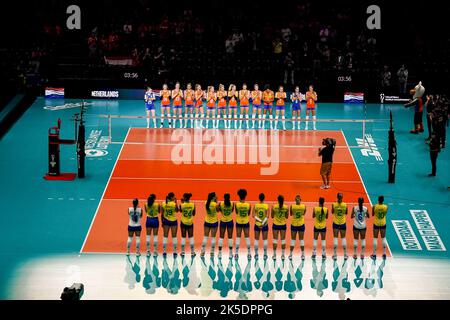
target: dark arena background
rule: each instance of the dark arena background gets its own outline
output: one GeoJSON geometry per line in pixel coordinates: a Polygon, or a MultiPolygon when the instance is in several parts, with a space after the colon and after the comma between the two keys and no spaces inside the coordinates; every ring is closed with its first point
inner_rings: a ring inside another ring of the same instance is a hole
{"type": "Polygon", "coordinates": [[[387,1],[291,1],[283,2],[223,1],[24,1],[16,0],[1,10],[0,76],[0,299],[5,300],[51,300],[66,299],[107,300],[260,300],[262,305],[277,300],[450,300],[450,231],[450,156],[447,144],[450,40],[447,24],[448,10],[438,1],[416,3],[387,1]],[[230,240],[223,228],[227,220],[224,196],[228,192],[232,204],[230,240]],[[333,151],[331,173],[327,173],[329,150],[333,151]],[[153,193],[156,212],[146,209],[153,193]],[[217,196],[206,210],[208,195],[214,191],[217,196]],[[160,224],[150,236],[150,221],[160,224]],[[238,196],[239,188],[248,191],[244,200],[238,196]],[[260,193],[269,210],[261,209],[260,193]],[[286,210],[279,209],[281,194],[286,210]],[[196,207],[191,220],[190,204],[196,207]],[[258,83],[261,97],[253,85],[258,83]]]}

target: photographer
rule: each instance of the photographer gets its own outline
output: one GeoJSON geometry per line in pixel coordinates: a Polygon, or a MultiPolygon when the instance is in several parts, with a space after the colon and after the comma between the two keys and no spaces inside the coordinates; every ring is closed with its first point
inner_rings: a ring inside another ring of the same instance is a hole
{"type": "Polygon", "coordinates": [[[322,157],[322,163],[320,171],[321,177],[322,175],[323,185],[319,188],[324,189],[330,189],[330,177],[332,166],[334,150],[335,150],[336,140],[332,138],[326,138],[322,140],[322,144],[324,147],[319,148],[318,155],[322,157]]]}

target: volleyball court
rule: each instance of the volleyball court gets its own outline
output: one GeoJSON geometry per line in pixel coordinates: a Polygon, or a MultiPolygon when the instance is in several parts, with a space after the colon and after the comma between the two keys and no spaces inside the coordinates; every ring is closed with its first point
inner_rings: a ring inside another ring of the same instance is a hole
{"type": "MultiPolygon", "coordinates": [[[[130,128],[127,134],[82,248],[81,253],[125,253],[126,249],[128,216],[127,208],[131,206],[132,199],[139,198],[141,208],[151,192],[157,195],[157,201],[162,202],[169,192],[174,192],[179,201],[186,192],[192,193],[192,199],[196,206],[196,215],[194,219],[194,234],[196,249],[200,248],[203,237],[203,226],[205,211],[205,201],[209,192],[215,191],[221,202],[225,193],[230,193],[232,201],[238,201],[237,189],[246,188],[248,192],[247,200],[252,204],[256,203],[261,192],[265,194],[267,203],[274,204],[278,195],[284,195],[286,204],[292,204],[297,194],[301,195],[302,201],[307,206],[305,240],[306,251],[311,252],[313,243],[313,229],[312,208],[317,205],[319,197],[324,197],[329,211],[329,218],[327,222],[327,253],[331,254],[333,245],[331,203],[336,201],[337,192],[342,192],[350,210],[347,219],[347,237],[348,255],[353,254],[353,240],[351,210],[361,195],[365,200],[365,204],[371,213],[370,200],[349,148],[345,137],[342,131],[265,131],[267,147],[274,134],[278,136],[279,144],[278,170],[272,175],[262,175],[261,170],[269,167],[267,163],[249,163],[250,152],[257,147],[249,131],[233,131],[243,139],[240,144],[227,145],[225,140],[220,143],[228,153],[234,147],[234,163],[214,164],[208,163],[203,159],[182,163],[174,160],[174,148],[181,145],[179,141],[174,141],[174,133],[177,137],[193,135],[194,131],[203,137],[214,132],[224,133],[224,130],[160,129],[130,128]],[[323,139],[331,136],[336,139],[337,147],[335,151],[331,180],[331,189],[321,190],[322,181],[319,173],[321,161],[317,151],[323,139]],[[246,164],[236,161],[242,151],[242,141],[245,141],[246,164]]],[[[366,256],[372,252],[372,218],[369,219],[366,237],[366,256]]],[[[205,153],[206,144],[201,146],[191,138],[191,145],[184,145],[188,150],[205,153]]],[[[254,219],[250,218],[250,236],[253,254],[253,231],[254,219]]],[[[290,242],[290,219],[289,217],[286,238],[287,249],[290,242]]],[[[143,231],[141,235],[141,243],[145,244],[145,218],[143,218],[143,231]]],[[[159,251],[162,252],[162,227],[159,232],[159,251]]],[[[269,252],[272,244],[272,232],[269,227],[269,252]]],[[[243,238],[240,251],[246,250],[243,238]]],[[[296,252],[299,253],[299,244],[297,240],[296,252]]],[[[169,235],[169,254],[171,248],[169,235]]],[[[338,254],[343,254],[340,248],[338,254]]],[[[269,225],[273,224],[270,218],[269,225]]],[[[181,235],[178,230],[179,240],[181,235]]]]}

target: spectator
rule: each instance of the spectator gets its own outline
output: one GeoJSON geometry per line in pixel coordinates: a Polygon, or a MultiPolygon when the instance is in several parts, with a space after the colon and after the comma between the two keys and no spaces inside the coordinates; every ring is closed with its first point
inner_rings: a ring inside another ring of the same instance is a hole
{"type": "Polygon", "coordinates": [[[397,74],[399,85],[399,93],[402,94],[406,94],[406,88],[408,77],[408,70],[404,64],[403,64],[399,70],[398,69],[397,74]]]}
{"type": "Polygon", "coordinates": [[[282,38],[285,43],[285,44],[289,44],[289,43],[291,39],[292,33],[290,28],[288,27],[290,26],[285,26],[285,27],[281,29],[281,32],[282,38]]]}
{"type": "Polygon", "coordinates": [[[382,72],[381,77],[381,87],[384,89],[389,89],[390,86],[391,74],[387,65],[385,65],[382,72]]]}
{"type": "Polygon", "coordinates": [[[293,87],[294,83],[294,61],[292,57],[292,53],[290,51],[286,56],[284,60],[284,84],[286,85],[288,82],[288,78],[290,79],[290,83],[293,87]]]}

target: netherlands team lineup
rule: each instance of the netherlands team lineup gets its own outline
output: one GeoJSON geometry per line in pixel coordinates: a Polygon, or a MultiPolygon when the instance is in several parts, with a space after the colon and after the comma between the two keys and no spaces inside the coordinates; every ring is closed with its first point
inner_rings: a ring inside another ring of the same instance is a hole
{"type": "MultiPolygon", "coordinates": [[[[241,90],[237,90],[236,85],[232,84],[226,89],[224,85],[220,83],[217,92],[213,86],[209,86],[205,92],[199,84],[195,84],[195,90],[189,82],[186,86],[186,90],[182,90],[178,81],[171,91],[165,83],[159,93],[159,98],[161,102],[161,108],[160,127],[164,127],[165,118],[167,118],[169,127],[175,128],[178,120],[179,128],[188,128],[188,124],[193,128],[207,128],[210,122],[212,128],[217,129],[222,118],[225,129],[244,129],[265,129],[268,119],[268,129],[277,130],[281,122],[282,129],[286,130],[285,108],[288,97],[283,86],[279,86],[277,93],[272,91],[269,85],[265,85],[262,92],[258,84],[254,84],[254,88],[251,92],[244,83],[241,90]],[[250,114],[250,103],[252,107],[252,114],[250,114]],[[206,100],[206,110],[204,106],[204,100],[206,100]],[[183,117],[183,101],[185,113],[183,117]],[[273,104],[275,100],[275,113],[273,104]]],[[[316,104],[318,97],[311,84],[305,94],[300,93],[300,87],[296,86],[290,97],[292,105],[292,130],[301,130],[301,102],[306,100],[306,112],[304,129],[308,131],[308,123],[311,115],[312,130],[316,130],[316,104]]],[[[147,116],[147,128],[150,128],[152,118],[152,127],[157,128],[155,109],[155,103],[158,95],[148,86],[144,96],[147,116]]]]}
{"type": "MultiPolygon", "coordinates": [[[[266,203],[264,193],[260,193],[257,202],[253,205],[246,201],[247,193],[246,189],[238,189],[237,194],[239,201],[232,201],[229,192],[223,195],[221,202],[214,191],[209,193],[204,204],[205,213],[203,221],[195,221],[196,206],[191,200],[192,194],[184,193],[180,203],[173,192],[168,193],[163,201],[158,201],[155,194],[151,194],[142,207],[137,199],[132,200],[132,206],[128,208],[128,236],[126,254],[130,255],[131,245],[135,237],[136,254],[140,256],[140,240],[143,218],[145,214],[146,244],[147,256],[158,256],[158,235],[162,225],[163,237],[163,256],[166,258],[169,234],[171,238],[174,258],[178,253],[178,229],[181,233],[181,257],[186,254],[185,247],[188,242],[191,255],[195,257],[194,228],[203,227],[203,237],[200,256],[205,257],[208,242],[211,258],[215,255],[217,233],[219,233],[218,242],[218,258],[222,259],[222,249],[225,243],[229,250],[229,257],[238,259],[241,240],[244,238],[247,249],[247,258],[252,260],[252,251],[249,231],[252,226],[254,230],[253,254],[255,259],[259,258],[261,239],[263,246],[263,257],[265,261],[268,257],[268,230],[272,227],[273,259],[276,260],[278,247],[281,243],[281,259],[285,260],[286,240],[286,231],[289,225],[291,233],[290,245],[288,257],[291,261],[298,238],[301,252],[301,260],[305,259],[304,233],[307,227],[313,229],[313,249],[311,259],[316,259],[318,240],[321,239],[322,259],[326,259],[326,245],[327,219],[332,218],[333,248],[333,260],[337,259],[338,242],[340,237],[345,260],[348,260],[346,237],[348,220],[353,220],[353,259],[358,259],[358,246],[360,258],[364,259],[366,242],[365,238],[370,216],[368,208],[364,204],[364,198],[358,198],[358,204],[349,210],[342,193],[338,193],[336,201],[331,204],[331,215],[323,197],[319,198],[317,203],[310,212],[297,194],[292,205],[286,205],[284,195],[279,195],[275,204],[266,203]],[[308,213],[313,219],[313,225],[307,226],[304,220],[308,213]],[[236,232],[235,240],[233,236],[234,228],[236,232]],[[150,246],[153,238],[153,247],[150,246]]],[[[384,203],[384,196],[380,195],[376,204],[372,206],[373,240],[373,251],[370,257],[375,260],[377,256],[377,243],[380,236],[383,250],[382,258],[386,260],[386,215],[389,207],[384,203]]]]}

